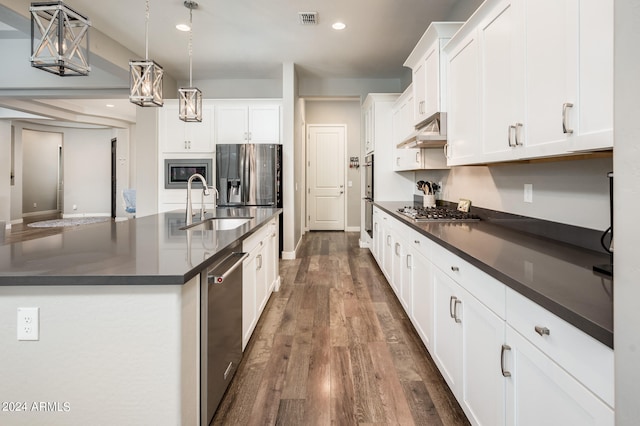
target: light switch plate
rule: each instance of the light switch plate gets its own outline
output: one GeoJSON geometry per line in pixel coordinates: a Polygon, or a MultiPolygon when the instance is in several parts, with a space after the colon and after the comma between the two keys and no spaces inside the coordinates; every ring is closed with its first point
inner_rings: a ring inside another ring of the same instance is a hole
{"type": "Polygon", "coordinates": [[[39,308],[35,307],[28,308],[17,308],[17,339],[20,341],[35,341],[39,340],[39,308]]]}
{"type": "Polygon", "coordinates": [[[524,202],[528,203],[532,203],[533,201],[533,185],[531,184],[524,184],[524,202]]]}

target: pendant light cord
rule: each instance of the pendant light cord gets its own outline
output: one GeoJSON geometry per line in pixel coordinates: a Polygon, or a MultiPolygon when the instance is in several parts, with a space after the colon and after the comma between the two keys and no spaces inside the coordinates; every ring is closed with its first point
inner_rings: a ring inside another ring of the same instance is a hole
{"type": "Polygon", "coordinates": [[[149,0],[146,0],[145,22],[145,60],[148,60],[148,39],[149,19],[149,11],[150,9],[149,4],[149,0]]]}
{"type": "Polygon", "coordinates": [[[192,82],[192,26],[193,28],[192,21],[192,17],[193,7],[191,6],[189,7],[190,11],[189,38],[189,74],[190,78],[189,83],[189,87],[193,87],[192,82]]]}

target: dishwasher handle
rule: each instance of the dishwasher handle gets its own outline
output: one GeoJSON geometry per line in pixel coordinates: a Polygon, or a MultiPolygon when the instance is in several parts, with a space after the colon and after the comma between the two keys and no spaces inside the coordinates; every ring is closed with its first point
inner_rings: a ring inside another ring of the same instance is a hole
{"type": "Polygon", "coordinates": [[[242,264],[243,260],[248,257],[249,253],[239,252],[234,252],[221,262],[213,269],[209,270],[207,273],[207,280],[208,284],[222,284],[227,277],[236,269],[242,264]],[[233,264],[225,269],[225,266],[233,260],[233,264]]]}

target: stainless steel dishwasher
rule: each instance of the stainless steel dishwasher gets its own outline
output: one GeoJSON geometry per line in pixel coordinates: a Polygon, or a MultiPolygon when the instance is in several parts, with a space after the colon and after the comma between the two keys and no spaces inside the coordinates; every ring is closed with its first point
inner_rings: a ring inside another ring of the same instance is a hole
{"type": "MultiPolygon", "coordinates": [[[[209,425],[220,402],[233,376],[242,357],[242,262],[249,254],[235,251],[231,247],[219,256],[220,260],[216,262],[201,275],[201,312],[202,316],[201,339],[201,425],[209,425]]],[[[239,243],[236,248],[241,248],[239,243]]]]}

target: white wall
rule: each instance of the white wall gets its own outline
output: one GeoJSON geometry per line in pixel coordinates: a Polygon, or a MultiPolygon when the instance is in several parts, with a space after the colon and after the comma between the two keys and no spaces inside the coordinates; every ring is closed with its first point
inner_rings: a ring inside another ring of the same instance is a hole
{"type": "Polygon", "coordinates": [[[640,56],[637,49],[640,44],[640,2],[636,0],[615,0],[614,7],[615,39],[614,50],[614,130],[615,138],[614,161],[614,223],[615,243],[614,266],[615,287],[614,300],[614,323],[616,419],[616,426],[637,425],[640,418],[640,405],[638,401],[640,390],[640,311],[637,304],[640,299],[640,263],[638,259],[638,243],[640,239],[640,229],[638,225],[638,211],[640,207],[640,117],[640,86],[637,79],[640,74],[640,56]]]}
{"type": "Polygon", "coordinates": [[[77,129],[66,129],[64,137],[64,146],[63,150],[64,160],[64,215],[92,215],[105,214],[110,215],[111,209],[111,149],[112,129],[93,130],[77,129]]]}
{"type": "Polygon", "coordinates": [[[458,0],[453,6],[446,18],[447,21],[466,21],[477,9],[483,2],[485,0],[458,0]]]}
{"type": "MultiPolygon", "coordinates": [[[[0,153],[4,153],[0,157],[0,170],[4,171],[0,177],[0,221],[4,221],[7,225],[10,221],[11,215],[11,194],[10,175],[9,171],[11,170],[11,122],[6,120],[0,120],[0,153]]],[[[0,236],[4,231],[0,230],[0,236]]]]}
{"type": "Polygon", "coordinates": [[[368,93],[398,93],[402,92],[402,84],[401,79],[325,79],[301,78],[299,82],[299,96],[307,98],[317,96],[326,97],[358,96],[363,100],[368,93]]]}
{"type": "MultiPolygon", "coordinates": [[[[149,286],[0,286],[0,345],[2,349],[0,401],[26,401],[30,409],[33,402],[67,403],[69,411],[0,412],[0,424],[13,426],[44,424],[53,426],[74,425],[194,425],[198,416],[197,390],[199,379],[198,345],[199,339],[199,276],[184,285],[149,286]],[[36,341],[18,341],[16,334],[17,307],[38,307],[40,314],[40,339],[36,341]]],[[[35,250],[56,241],[57,236],[23,244],[21,250],[35,250]]],[[[110,245],[109,228],[105,228],[107,235],[99,241],[110,245]]]]}
{"type": "MultiPolygon", "coordinates": [[[[416,172],[415,180],[443,181],[442,199],[455,202],[462,198],[470,199],[475,206],[598,230],[605,230],[609,225],[609,184],[607,173],[614,169],[611,157],[587,160],[557,161],[545,163],[496,165],[495,166],[457,167],[450,170],[416,172]],[[533,203],[524,203],[524,184],[533,184],[533,203]]],[[[412,194],[423,195],[414,185],[411,189],[412,194]]]]}
{"type": "Polygon", "coordinates": [[[22,210],[23,214],[52,211],[58,210],[58,194],[59,150],[63,145],[63,134],[58,132],[35,131],[23,129],[22,134],[23,160],[23,173],[22,177],[23,189],[22,210]]]}
{"type": "MultiPolygon", "coordinates": [[[[262,98],[281,99],[283,87],[281,79],[202,79],[192,82],[203,92],[203,99],[257,99],[262,98]]],[[[184,87],[188,86],[188,81],[182,81],[180,87],[184,87]]],[[[177,94],[168,97],[173,99],[177,94]]]]}
{"type": "MultiPolygon", "coordinates": [[[[319,100],[305,101],[306,125],[319,124],[346,124],[347,128],[347,144],[346,149],[347,157],[356,157],[360,158],[361,132],[361,127],[360,123],[361,115],[360,101],[359,98],[353,100],[337,101],[327,100],[328,101],[319,100]]],[[[347,227],[354,227],[359,229],[360,225],[361,193],[360,177],[361,169],[349,168],[348,164],[344,164],[347,181],[352,182],[352,187],[347,186],[346,190],[347,198],[347,216],[346,221],[347,227]]]]}
{"type": "MultiPolygon", "coordinates": [[[[13,124],[15,129],[16,169],[15,186],[11,187],[11,222],[19,222],[22,217],[23,182],[22,177],[23,148],[22,135],[24,129],[44,132],[63,133],[63,149],[65,198],[63,202],[64,208],[63,214],[72,215],[109,215],[111,210],[110,202],[111,198],[111,163],[110,142],[115,132],[122,135],[126,142],[127,128],[116,131],[112,129],[77,129],[48,126],[38,124],[15,121],[13,124]],[[77,204],[77,210],[72,210],[73,204],[77,204]]],[[[122,158],[126,158],[128,153],[122,153],[122,158]]],[[[126,161],[123,167],[128,167],[128,159],[126,161]]],[[[11,153],[7,149],[6,156],[11,153]]],[[[122,184],[127,185],[123,180],[122,184]]]]}

